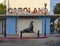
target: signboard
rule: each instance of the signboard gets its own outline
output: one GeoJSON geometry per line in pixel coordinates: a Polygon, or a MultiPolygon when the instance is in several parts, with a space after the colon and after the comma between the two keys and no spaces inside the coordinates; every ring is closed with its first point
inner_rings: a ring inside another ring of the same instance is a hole
{"type": "Polygon", "coordinates": [[[47,7],[48,11],[47,9],[48,13],[50,10],[50,0],[7,0],[6,3],[7,1],[6,6],[7,4],[7,9],[10,8],[15,9],[13,8],[17,8],[15,10],[17,9],[18,11],[18,8],[22,8],[22,9],[26,8],[30,8],[30,12],[33,12],[35,8],[37,9],[41,8],[39,9],[43,10],[45,6],[43,5],[46,3],[47,3],[47,7]],[[9,2],[9,3],[8,4],[8,2],[9,2]]]}

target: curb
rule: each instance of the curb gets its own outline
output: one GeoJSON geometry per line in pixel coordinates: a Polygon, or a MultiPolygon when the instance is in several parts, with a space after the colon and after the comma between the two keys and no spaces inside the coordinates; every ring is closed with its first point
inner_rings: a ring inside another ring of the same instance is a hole
{"type": "Polygon", "coordinates": [[[0,40],[11,40],[18,39],[16,40],[21,39],[21,40],[28,39],[38,39],[49,38],[47,37],[28,37],[24,38],[0,38],[0,40]]]}

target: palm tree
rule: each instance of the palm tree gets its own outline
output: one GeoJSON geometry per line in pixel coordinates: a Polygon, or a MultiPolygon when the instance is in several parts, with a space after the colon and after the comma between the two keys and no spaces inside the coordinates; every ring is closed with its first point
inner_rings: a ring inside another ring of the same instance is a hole
{"type": "Polygon", "coordinates": [[[60,3],[57,3],[55,7],[54,5],[53,13],[54,11],[54,14],[60,14],[60,3]]]}

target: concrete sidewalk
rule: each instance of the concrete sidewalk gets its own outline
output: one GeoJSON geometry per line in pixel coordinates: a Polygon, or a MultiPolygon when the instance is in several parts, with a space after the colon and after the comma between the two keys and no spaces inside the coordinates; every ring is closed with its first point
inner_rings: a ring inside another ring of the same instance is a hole
{"type": "MultiPolygon", "coordinates": [[[[22,36],[22,38],[27,38],[32,37],[30,38],[34,37],[38,37],[37,33],[23,33],[22,36]]],[[[9,34],[5,36],[7,37],[5,38],[21,38],[20,35],[16,34],[9,34]]],[[[47,37],[52,37],[59,36],[60,38],[60,34],[47,34],[47,37]]],[[[44,35],[43,34],[39,34],[39,37],[44,37],[44,35]]],[[[0,38],[4,38],[5,37],[1,34],[0,33],[0,38]]]]}

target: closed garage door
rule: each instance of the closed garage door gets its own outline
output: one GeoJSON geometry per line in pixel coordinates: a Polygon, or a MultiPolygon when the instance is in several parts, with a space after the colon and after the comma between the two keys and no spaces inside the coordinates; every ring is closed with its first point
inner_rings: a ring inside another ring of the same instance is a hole
{"type": "Polygon", "coordinates": [[[34,26],[33,31],[37,33],[38,29],[39,30],[41,34],[42,32],[42,19],[24,19],[20,18],[22,19],[17,19],[17,32],[19,35],[19,32],[24,30],[24,29],[28,28],[31,21],[34,21],[33,26],[33,28],[34,26]]]}

